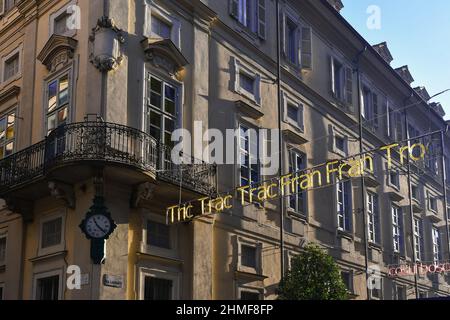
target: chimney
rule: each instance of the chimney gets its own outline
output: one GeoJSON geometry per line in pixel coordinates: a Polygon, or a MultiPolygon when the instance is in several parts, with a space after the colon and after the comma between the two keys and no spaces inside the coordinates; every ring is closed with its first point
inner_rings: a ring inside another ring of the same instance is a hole
{"type": "Polygon", "coordinates": [[[373,46],[373,47],[382,58],[389,64],[393,61],[393,57],[391,54],[386,42],[382,42],[373,46]]]}
{"type": "Polygon", "coordinates": [[[422,87],[417,87],[413,89],[426,101],[430,100],[430,96],[425,87],[421,86],[422,87]]]}
{"type": "Polygon", "coordinates": [[[409,71],[408,67],[406,64],[405,66],[395,69],[400,76],[410,85],[414,82],[414,79],[409,71]]]}
{"type": "Polygon", "coordinates": [[[340,12],[344,7],[344,6],[341,0],[328,0],[328,1],[333,8],[338,12],[340,12]]]}

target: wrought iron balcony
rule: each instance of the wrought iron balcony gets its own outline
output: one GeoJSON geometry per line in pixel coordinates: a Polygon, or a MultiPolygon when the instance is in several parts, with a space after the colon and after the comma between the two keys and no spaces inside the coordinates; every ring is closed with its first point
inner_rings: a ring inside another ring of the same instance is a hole
{"type": "Polygon", "coordinates": [[[68,124],[60,127],[51,132],[46,139],[28,148],[13,154],[5,159],[0,160],[0,197],[26,184],[31,184],[33,180],[42,178],[56,168],[87,162],[97,165],[118,165],[127,166],[148,173],[154,177],[201,194],[209,195],[216,192],[216,166],[192,158],[181,154],[177,165],[171,159],[171,149],[159,143],[151,136],[139,130],[121,125],[97,121],[84,121],[86,122],[68,124]]]}

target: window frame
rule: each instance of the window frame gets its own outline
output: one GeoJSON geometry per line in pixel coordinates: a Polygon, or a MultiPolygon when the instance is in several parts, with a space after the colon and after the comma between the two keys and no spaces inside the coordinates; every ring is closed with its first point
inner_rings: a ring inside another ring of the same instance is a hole
{"type": "Polygon", "coordinates": [[[400,191],[400,170],[396,169],[390,169],[388,173],[388,178],[389,186],[397,190],[398,191],[400,191]],[[395,174],[395,181],[392,180],[392,175],[395,174]]]}
{"type": "Polygon", "coordinates": [[[1,282],[3,283],[0,283],[0,301],[4,301],[5,299],[5,283],[1,282]]]}
{"type": "Polygon", "coordinates": [[[4,257],[4,259],[2,260],[0,260],[0,267],[6,266],[6,264],[8,256],[8,235],[7,231],[0,231],[0,239],[5,239],[4,257]]]}
{"type": "Polygon", "coordinates": [[[401,256],[404,252],[404,246],[403,242],[404,237],[403,222],[401,219],[403,219],[403,212],[401,207],[391,203],[391,213],[392,229],[393,249],[394,253],[401,254],[401,256]]]}
{"type": "Polygon", "coordinates": [[[439,263],[441,259],[442,255],[441,236],[439,229],[439,228],[432,225],[431,228],[432,242],[432,246],[433,262],[435,263],[439,263]]]}
{"type": "Polygon", "coordinates": [[[237,290],[237,300],[239,300],[243,301],[241,296],[242,294],[242,292],[247,292],[251,293],[256,294],[259,296],[258,300],[250,300],[253,301],[257,301],[264,300],[264,289],[262,288],[258,288],[246,285],[238,285],[237,290]]]}
{"type": "Polygon", "coordinates": [[[177,227],[173,225],[168,225],[169,229],[170,245],[170,249],[147,244],[148,231],[147,229],[149,220],[156,223],[165,224],[164,217],[153,213],[146,213],[143,218],[142,233],[141,250],[143,253],[150,254],[163,257],[176,258],[178,254],[178,236],[177,227]]]}
{"type": "Polygon", "coordinates": [[[4,142],[0,142],[0,148],[4,148],[4,150],[3,157],[0,157],[0,160],[5,158],[15,153],[16,148],[16,144],[18,133],[18,120],[17,122],[18,116],[18,109],[15,105],[14,107],[1,114],[0,115],[0,120],[5,119],[5,137],[4,142]],[[12,139],[7,140],[8,118],[14,114],[14,118],[13,129],[14,135],[12,139]],[[11,143],[13,143],[13,147],[12,152],[10,155],[6,155],[6,147],[11,143]]]}
{"type": "Polygon", "coordinates": [[[428,194],[428,210],[436,214],[437,214],[438,210],[438,200],[436,196],[433,196],[429,191],[428,194]],[[435,204],[435,208],[433,208],[433,203],[435,204]]]}
{"type": "Polygon", "coordinates": [[[144,104],[144,131],[151,135],[151,111],[160,115],[160,127],[158,128],[160,135],[159,142],[163,141],[166,131],[165,124],[167,119],[174,122],[174,130],[182,127],[182,104],[180,99],[182,88],[180,84],[170,79],[159,75],[150,68],[146,67],[145,69],[144,104]],[[151,92],[151,81],[153,78],[160,82],[162,87],[161,100],[161,108],[159,109],[151,104],[151,95],[148,94],[151,92]],[[165,97],[165,86],[172,87],[175,91],[175,100],[174,102],[175,106],[174,115],[171,114],[164,109],[165,97]]]}
{"type": "MultiPolygon", "coordinates": [[[[307,192],[301,191],[303,192],[292,195],[287,198],[287,206],[288,210],[304,218],[308,217],[307,216],[307,200],[308,202],[307,192]],[[295,197],[296,206],[294,209],[291,204],[292,197],[295,197]],[[301,202],[299,198],[303,198],[303,208],[300,209],[299,203],[301,202]]],[[[288,154],[289,160],[288,158],[289,163],[288,164],[289,168],[292,168],[289,173],[293,174],[305,169],[307,166],[307,155],[304,153],[294,148],[288,148],[288,154]],[[295,165],[294,167],[293,157],[296,157],[296,160],[299,158],[302,159],[302,164],[301,168],[298,168],[298,164],[295,160],[295,165]]]]}
{"type": "Polygon", "coordinates": [[[65,239],[66,217],[66,210],[61,210],[52,212],[41,217],[38,225],[39,231],[38,256],[44,256],[53,253],[60,252],[65,250],[65,239]],[[44,223],[55,220],[61,218],[61,239],[60,243],[44,248],[42,246],[43,227],[44,223]]]}
{"type": "MultiPolygon", "coordinates": [[[[66,14],[69,18],[71,15],[68,11],[69,7],[77,4],[77,0],[71,0],[71,1],[59,9],[49,15],[49,37],[50,37],[54,34],[56,34],[55,31],[55,23],[57,19],[66,14]]],[[[58,34],[59,35],[69,37],[75,37],[77,33],[77,29],[73,29],[73,30],[68,29],[64,34],[58,34]]]]}
{"type": "Polygon", "coordinates": [[[379,222],[380,217],[379,198],[377,194],[371,192],[367,192],[366,196],[368,225],[367,224],[368,232],[368,239],[369,243],[376,244],[380,245],[381,239],[380,220],[379,222]],[[378,212],[375,212],[375,200],[378,202],[376,207],[378,212]],[[369,200],[372,196],[372,201],[369,200]],[[378,223],[376,222],[378,218],[378,223]]]}
{"type": "Polygon", "coordinates": [[[54,115],[58,118],[58,112],[62,110],[67,106],[67,117],[64,124],[60,124],[53,128],[52,131],[56,129],[62,125],[72,123],[73,113],[73,70],[71,66],[51,75],[44,80],[44,102],[43,106],[44,118],[44,136],[48,136],[51,131],[49,132],[48,126],[48,122],[49,116],[54,115]],[[63,105],[59,105],[59,96],[60,92],[59,89],[60,79],[65,78],[63,77],[67,76],[68,85],[67,92],[67,104],[63,105]],[[48,113],[49,90],[50,83],[56,82],[57,87],[56,98],[56,105],[55,109],[48,113]]]}
{"type": "Polygon", "coordinates": [[[174,43],[176,47],[181,48],[181,24],[180,20],[176,18],[173,14],[161,6],[155,3],[154,1],[146,0],[144,1],[145,19],[144,28],[143,32],[144,36],[150,39],[162,39],[159,37],[154,37],[152,30],[152,20],[151,22],[153,16],[161,20],[165,23],[171,26],[170,40],[174,43]]]}
{"type": "Polygon", "coordinates": [[[145,296],[145,277],[153,277],[159,279],[169,280],[172,281],[172,300],[177,300],[181,298],[180,293],[181,295],[181,286],[180,288],[182,277],[182,273],[177,271],[171,270],[166,269],[154,266],[156,267],[140,267],[139,270],[139,291],[138,289],[139,295],[139,300],[144,300],[145,296]]]}
{"type": "MultiPolygon", "coordinates": [[[[259,157],[261,148],[262,148],[260,139],[258,129],[250,125],[248,125],[242,121],[238,121],[238,129],[237,154],[238,159],[237,164],[237,174],[238,181],[240,186],[244,186],[256,184],[260,183],[262,179],[262,170],[261,163],[259,157]],[[256,145],[256,149],[257,173],[258,181],[252,181],[252,176],[251,161],[252,155],[251,144],[252,146],[251,137],[251,130],[255,131],[256,145]],[[248,175],[246,178],[248,182],[247,184],[242,184],[242,169],[243,165],[241,161],[243,153],[249,159],[248,175]],[[241,128],[245,128],[247,133],[248,145],[249,149],[247,150],[244,148],[242,146],[241,128]]],[[[245,190],[245,193],[248,193],[248,190],[245,190]]]]}
{"type": "Polygon", "coordinates": [[[416,261],[419,262],[423,261],[424,257],[423,256],[422,257],[424,248],[422,246],[424,240],[423,227],[423,220],[418,218],[413,217],[413,231],[414,243],[415,247],[414,248],[416,261]]]}
{"type": "Polygon", "coordinates": [[[304,104],[300,102],[296,99],[292,98],[287,92],[283,92],[283,116],[284,122],[288,123],[288,124],[293,126],[296,129],[303,133],[305,132],[304,119],[304,104]],[[289,117],[289,115],[288,110],[289,106],[293,107],[297,109],[297,120],[295,120],[289,117]]]}
{"type": "Polygon", "coordinates": [[[237,239],[237,247],[238,253],[237,270],[243,272],[255,274],[260,275],[262,274],[262,243],[256,241],[248,240],[238,236],[237,239]],[[242,265],[242,246],[246,246],[251,247],[255,249],[256,268],[246,266],[242,265]]]}
{"type": "Polygon", "coordinates": [[[2,57],[1,62],[0,83],[3,87],[10,83],[15,81],[21,77],[22,75],[22,62],[23,48],[23,44],[21,44],[15,48],[7,54],[3,56],[2,57]],[[18,63],[18,69],[17,73],[13,75],[9,78],[5,80],[5,70],[6,62],[12,58],[17,55],[18,63]]]}
{"type": "Polygon", "coordinates": [[[354,271],[349,269],[341,269],[341,277],[344,283],[345,286],[346,284],[343,278],[343,274],[348,274],[349,278],[349,284],[348,284],[350,288],[346,288],[349,294],[355,294],[354,277],[354,271]]]}
{"type": "Polygon", "coordinates": [[[236,58],[232,57],[232,61],[234,66],[234,91],[238,94],[248,99],[253,102],[259,107],[261,107],[261,75],[257,71],[253,71],[249,66],[244,65],[241,61],[236,58]],[[250,78],[254,79],[253,88],[253,94],[241,87],[240,80],[240,75],[241,73],[250,78]]]}
{"type": "Polygon", "coordinates": [[[353,234],[353,195],[352,188],[353,190],[352,182],[349,180],[345,181],[336,181],[335,192],[336,198],[335,196],[336,202],[336,222],[337,230],[343,232],[353,234]],[[341,205],[344,207],[344,212],[342,215],[339,207],[340,207],[339,190],[340,186],[344,187],[341,192],[343,195],[343,201],[341,205]],[[348,202],[348,209],[345,205],[345,201],[346,191],[349,191],[347,202],[348,202]],[[340,217],[342,216],[343,226],[340,225],[340,217]],[[346,221],[348,221],[348,230],[346,225],[346,221]],[[346,190],[346,186],[348,186],[348,190],[346,190]]]}
{"type": "Polygon", "coordinates": [[[59,268],[54,270],[43,272],[33,274],[33,281],[32,296],[33,300],[38,300],[37,298],[38,280],[48,278],[55,276],[59,276],[58,285],[58,300],[64,300],[64,284],[65,282],[63,269],[59,268]]]}

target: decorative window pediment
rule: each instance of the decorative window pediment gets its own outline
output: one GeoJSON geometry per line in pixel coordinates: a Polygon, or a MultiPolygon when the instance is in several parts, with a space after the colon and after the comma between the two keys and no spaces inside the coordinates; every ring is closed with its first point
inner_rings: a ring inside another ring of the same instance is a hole
{"type": "Polygon", "coordinates": [[[141,43],[145,53],[146,57],[155,67],[162,68],[167,71],[171,75],[173,75],[178,78],[181,76],[181,73],[186,65],[190,63],[187,60],[173,42],[169,39],[153,39],[145,38],[141,43]]]}
{"type": "Polygon", "coordinates": [[[39,54],[37,58],[46,66],[49,71],[55,71],[65,64],[70,61],[73,57],[74,52],[77,45],[77,40],[69,37],[53,34],[49,39],[39,54]]]}

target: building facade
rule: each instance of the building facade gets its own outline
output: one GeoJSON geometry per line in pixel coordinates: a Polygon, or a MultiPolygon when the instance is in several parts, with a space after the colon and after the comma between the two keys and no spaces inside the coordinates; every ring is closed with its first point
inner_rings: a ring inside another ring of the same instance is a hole
{"type": "Polygon", "coordinates": [[[442,176],[447,171],[441,160],[440,134],[424,135],[446,129],[442,105],[429,102],[430,97],[424,87],[412,88],[412,77],[407,66],[395,69],[386,42],[371,47],[340,15],[341,1],[280,1],[281,100],[279,104],[277,80],[277,9],[275,0],[190,1],[154,0],[0,0],[0,198],[0,299],[276,299],[282,259],[286,270],[307,243],[317,243],[333,256],[341,268],[344,280],[353,299],[408,299],[426,297],[449,295],[450,278],[444,274],[424,274],[420,276],[389,277],[389,266],[416,262],[430,264],[448,261],[447,214],[442,176]],[[258,137],[251,142],[247,130],[278,129],[279,105],[281,109],[282,145],[274,153],[282,153],[283,175],[366,152],[374,154],[373,168],[362,178],[338,180],[326,187],[298,193],[277,202],[235,204],[220,214],[200,216],[187,223],[166,224],[166,209],[175,204],[228,191],[272,177],[261,164],[249,164],[256,150],[265,148],[267,141],[258,137]],[[105,243],[105,261],[100,265],[93,264],[90,256],[91,244],[79,227],[96,196],[103,197],[117,227],[105,243]],[[239,131],[233,142],[235,155],[245,161],[216,165],[201,153],[208,144],[202,133],[209,128],[239,131]],[[428,146],[424,161],[407,166],[394,156],[393,170],[375,148],[404,141],[411,137],[428,146]],[[178,128],[187,129],[196,148],[182,157],[197,160],[181,165],[173,163],[171,133],[178,128]],[[81,287],[73,290],[67,286],[74,265],[81,269],[81,287]],[[373,268],[380,276],[379,285],[368,285],[367,278],[373,268]],[[284,249],[280,250],[280,215],[283,219],[284,249]]]}

